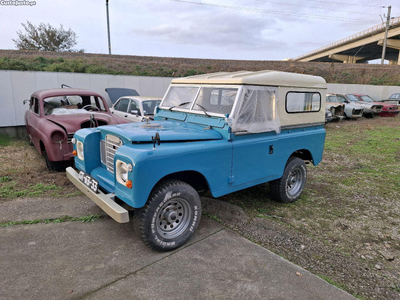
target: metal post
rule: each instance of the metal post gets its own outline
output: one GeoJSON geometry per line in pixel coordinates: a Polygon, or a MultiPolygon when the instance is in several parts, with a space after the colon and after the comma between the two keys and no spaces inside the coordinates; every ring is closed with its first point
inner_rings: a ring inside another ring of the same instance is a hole
{"type": "Polygon", "coordinates": [[[111,48],[110,31],[109,17],[109,13],[108,4],[109,0],[106,0],[106,7],[107,17],[107,21],[108,37],[108,43],[109,53],[111,56],[111,48]]]}
{"type": "Polygon", "coordinates": [[[387,20],[386,25],[384,41],[383,47],[382,54],[381,64],[384,64],[384,62],[386,51],[387,41],[389,26],[390,20],[391,6],[388,6],[387,20]]]}

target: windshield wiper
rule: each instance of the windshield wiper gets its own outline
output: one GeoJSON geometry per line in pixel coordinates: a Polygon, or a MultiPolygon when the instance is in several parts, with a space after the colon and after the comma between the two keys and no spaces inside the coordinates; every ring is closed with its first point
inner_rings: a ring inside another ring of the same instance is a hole
{"type": "Polygon", "coordinates": [[[176,107],[180,107],[187,104],[192,103],[190,102],[184,102],[182,103],[181,103],[178,105],[173,106],[169,108],[169,111],[173,111],[171,110],[176,107]]]}
{"type": "Polygon", "coordinates": [[[205,108],[199,104],[198,103],[194,103],[201,108],[206,116],[209,117],[211,117],[207,112],[205,108]]]}

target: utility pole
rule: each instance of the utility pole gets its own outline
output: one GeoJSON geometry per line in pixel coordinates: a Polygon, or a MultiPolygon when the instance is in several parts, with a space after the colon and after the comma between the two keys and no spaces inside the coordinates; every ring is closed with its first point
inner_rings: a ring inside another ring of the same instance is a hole
{"type": "Polygon", "coordinates": [[[387,18],[385,32],[384,42],[383,46],[382,55],[381,63],[383,66],[385,57],[386,51],[387,41],[389,26],[390,20],[391,6],[388,6],[387,18]]]}
{"type": "Polygon", "coordinates": [[[109,12],[108,5],[109,0],[106,0],[106,7],[107,17],[107,21],[108,37],[108,43],[109,53],[111,56],[111,49],[110,32],[109,16],[109,12]]]}

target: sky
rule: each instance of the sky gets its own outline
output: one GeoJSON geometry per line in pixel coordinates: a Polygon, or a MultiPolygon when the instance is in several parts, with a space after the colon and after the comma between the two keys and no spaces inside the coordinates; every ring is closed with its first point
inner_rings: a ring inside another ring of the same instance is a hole
{"type": "MultiPolygon", "coordinates": [[[[370,1],[360,0],[347,1],[341,0],[255,0],[251,1],[241,0],[159,0],[147,1],[109,0],[111,43],[112,54],[169,57],[252,60],[279,60],[296,57],[381,23],[387,11],[387,6],[392,5],[392,17],[400,16],[400,3],[387,3],[381,0],[370,1]]],[[[34,1],[26,0],[32,5],[6,5],[10,0],[0,0],[0,22],[1,26],[0,49],[16,49],[13,39],[17,38],[16,32],[24,29],[20,24],[29,21],[36,26],[42,22],[58,27],[62,24],[65,29],[72,29],[78,36],[78,43],[75,48],[84,50],[88,53],[107,54],[108,50],[106,8],[106,1],[92,0],[79,1],[39,0],[34,1]]]]}

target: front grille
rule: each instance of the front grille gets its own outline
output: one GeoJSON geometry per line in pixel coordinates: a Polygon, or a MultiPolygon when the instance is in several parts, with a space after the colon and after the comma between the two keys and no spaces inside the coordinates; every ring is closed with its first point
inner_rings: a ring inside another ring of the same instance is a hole
{"type": "Polygon", "coordinates": [[[106,167],[109,172],[114,173],[114,157],[117,150],[122,144],[122,140],[115,136],[111,135],[106,135],[105,141],[101,140],[100,144],[101,154],[101,161],[106,167]]]}
{"type": "Polygon", "coordinates": [[[74,135],[74,133],[70,133],[72,134],[67,134],[67,143],[71,143],[72,141],[72,139],[74,135]]]}

